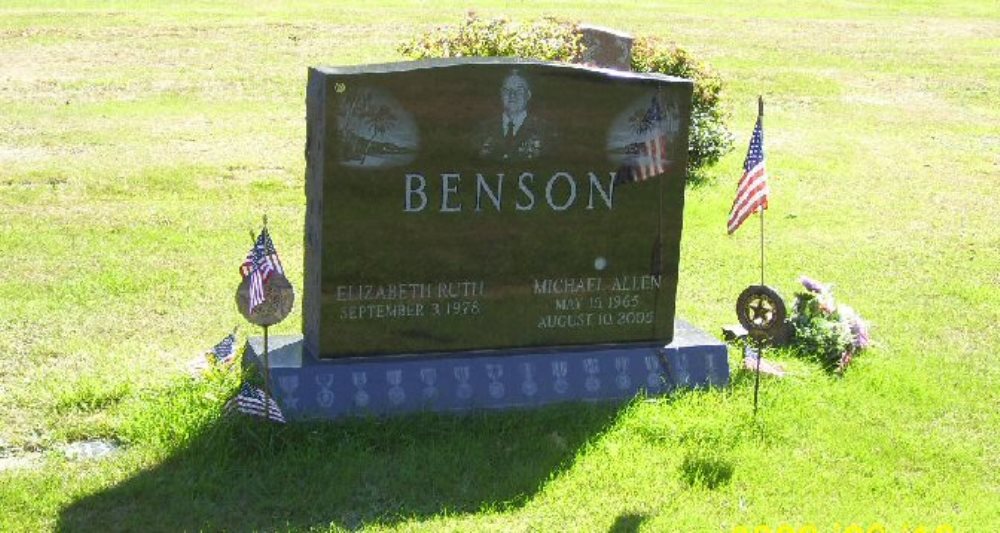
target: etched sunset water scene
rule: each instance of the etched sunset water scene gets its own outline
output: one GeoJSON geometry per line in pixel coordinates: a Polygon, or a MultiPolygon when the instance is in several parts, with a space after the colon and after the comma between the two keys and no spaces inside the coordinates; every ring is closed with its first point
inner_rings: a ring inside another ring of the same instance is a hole
{"type": "Polygon", "coordinates": [[[336,87],[344,103],[338,108],[337,129],[341,145],[340,164],[351,167],[374,168],[401,166],[413,160],[419,148],[419,134],[412,115],[387,91],[371,86],[348,87],[344,85],[336,87]]]}

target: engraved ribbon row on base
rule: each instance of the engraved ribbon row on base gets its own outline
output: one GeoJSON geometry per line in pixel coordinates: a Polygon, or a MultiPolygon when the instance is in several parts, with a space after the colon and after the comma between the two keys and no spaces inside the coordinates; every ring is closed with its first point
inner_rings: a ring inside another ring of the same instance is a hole
{"type": "MultiPolygon", "coordinates": [[[[403,369],[397,368],[384,371],[388,387],[387,395],[390,406],[401,406],[406,400],[406,392],[403,387],[403,369]]],[[[495,400],[502,400],[507,394],[506,386],[503,382],[504,365],[497,363],[485,363],[484,368],[489,381],[488,388],[489,396],[495,400]]],[[[460,400],[470,400],[474,394],[471,383],[472,365],[459,365],[451,368],[456,383],[455,396],[460,400]]],[[[418,375],[422,386],[420,394],[422,400],[433,400],[439,397],[438,380],[439,369],[435,367],[424,367],[419,370],[418,375]]],[[[370,371],[351,371],[351,380],[355,388],[352,399],[354,407],[363,408],[371,404],[371,394],[365,389],[370,371]]],[[[569,391],[569,362],[564,359],[550,362],[553,391],[561,396],[569,391]]],[[[332,407],[336,399],[333,391],[334,373],[315,375],[316,383],[319,387],[315,401],[323,408],[332,407]]],[[[598,358],[584,358],[581,363],[585,374],[584,387],[588,393],[596,393],[601,390],[600,363],[598,358]]],[[[286,407],[294,410],[298,408],[299,398],[294,397],[299,385],[299,375],[287,375],[276,377],[286,407]]],[[[661,366],[657,355],[646,355],[643,359],[646,369],[646,385],[655,391],[664,385],[660,373],[661,366]]],[[[528,398],[534,397],[539,389],[535,377],[535,363],[524,362],[517,364],[522,370],[523,380],[520,387],[521,393],[528,398]]],[[[614,359],[616,372],[614,383],[619,391],[629,390],[633,382],[628,372],[629,357],[621,356],[614,359]]],[[[690,378],[685,372],[682,381],[686,385],[690,378]]],[[[710,357],[707,363],[712,366],[710,357]]]]}

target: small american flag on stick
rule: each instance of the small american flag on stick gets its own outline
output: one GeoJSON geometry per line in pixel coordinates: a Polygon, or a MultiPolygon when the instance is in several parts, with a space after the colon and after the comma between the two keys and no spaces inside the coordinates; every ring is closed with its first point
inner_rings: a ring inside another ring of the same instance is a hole
{"type": "Polygon", "coordinates": [[[764,156],[762,122],[759,115],[757,120],[750,142],[744,165],[744,172],[739,182],[736,197],[732,206],[727,224],[728,234],[734,233],[747,218],[759,209],[767,209],[769,190],[764,156]]]}
{"type": "Polygon", "coordinates": [[[274,272],[283,274],[283,268],[273,243],[265,226],[256,240],[255,244],[248,254],[246,259],[239,269],[244,278],[250,275],[249,292],[249,307],[251,312],[264,301],[264,284],[274,272]]]}
{"type": "Polygon", "coordinates": [[[285,423],[286,421],[276,401],[259,388],[251,385],[248,383],[244,383],[238,395],[230,401],[227,407],[229,410],[253,416],[265,418],[272,421],[280,423],[285,423]]]}
{"type": "Polygon", "coordinates": [[[216,364],[227,364],[233,361],[236,352],[235,348],[236,334],[236,329],[235,329],[221,341],[212,348],[211,353],[213,355],[216,364]]]}

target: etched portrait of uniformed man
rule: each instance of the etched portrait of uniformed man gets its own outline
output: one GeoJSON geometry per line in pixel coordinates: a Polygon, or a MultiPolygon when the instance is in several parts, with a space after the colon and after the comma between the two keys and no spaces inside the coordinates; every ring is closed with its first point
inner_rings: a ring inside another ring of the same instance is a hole
{"type": "Polygon", "coordinates": [[[500,90],[500,99],[502,106],[502,113],[497,117],[484,122],[477,133],[476,138],[479,157],[497,161],[523,161],[537,158],[550,148],[551,140],[551,128],[545,120],[533,114],[531,103],[532,93],[529,83],[516,69],[505,77],[500,90]]]}

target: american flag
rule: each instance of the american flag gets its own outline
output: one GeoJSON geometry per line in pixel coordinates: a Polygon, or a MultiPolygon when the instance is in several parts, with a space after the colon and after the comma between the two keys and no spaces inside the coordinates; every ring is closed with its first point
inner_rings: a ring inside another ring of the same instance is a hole
{"type": "Polygon", "coordinates": [[[236,353],[235,346],[235,330],[212,348],[211,352],[214,357],[217,364],[227,364],[232,361],[236,353]]]}
{"type": "Polygon", "coordinates": [[[274,272],[283,274],[283,269],[275,248],[265,226],[258,237],[254,246],[249,252],[246,259],[240,268],[241,274],[244,278],[250,275],[249,307],[251,312],[264,301],[264,284],[274,272]]]}
{"type": "Polygon", "coordinates": [[[662,108],[657,97],[654,95],[649,106],[638,121],[637,134],[649,134],[648,138],[632,145],[632,151],[635,155],[626,162],[618,171],[616,182],[622,183],[642,181],[666,172],[669,161],[667,159],[667,133],[664,127],[664,117],[662,108]]]}
{"type": "Polygon", "coordinates": [[[262,417],[280,423],[285,423],[286,421],[277,403],[274,398],[267,395],[260,388],[253,386],[248,383],[244,383],[238,395],[229,402],[228,408],[237,412],[253,416],[262,417]]]}
{"type": "Polygon", "coordinates": [[[769,190],[766,173],[761,118],[758,117],[751,139],[744,165],[744,172],[739,182],[736,195],[727,224],[728,233],[733,234],[747,218],[759,209],[766,209],[768,205],[768,198],[769,190]]]}

